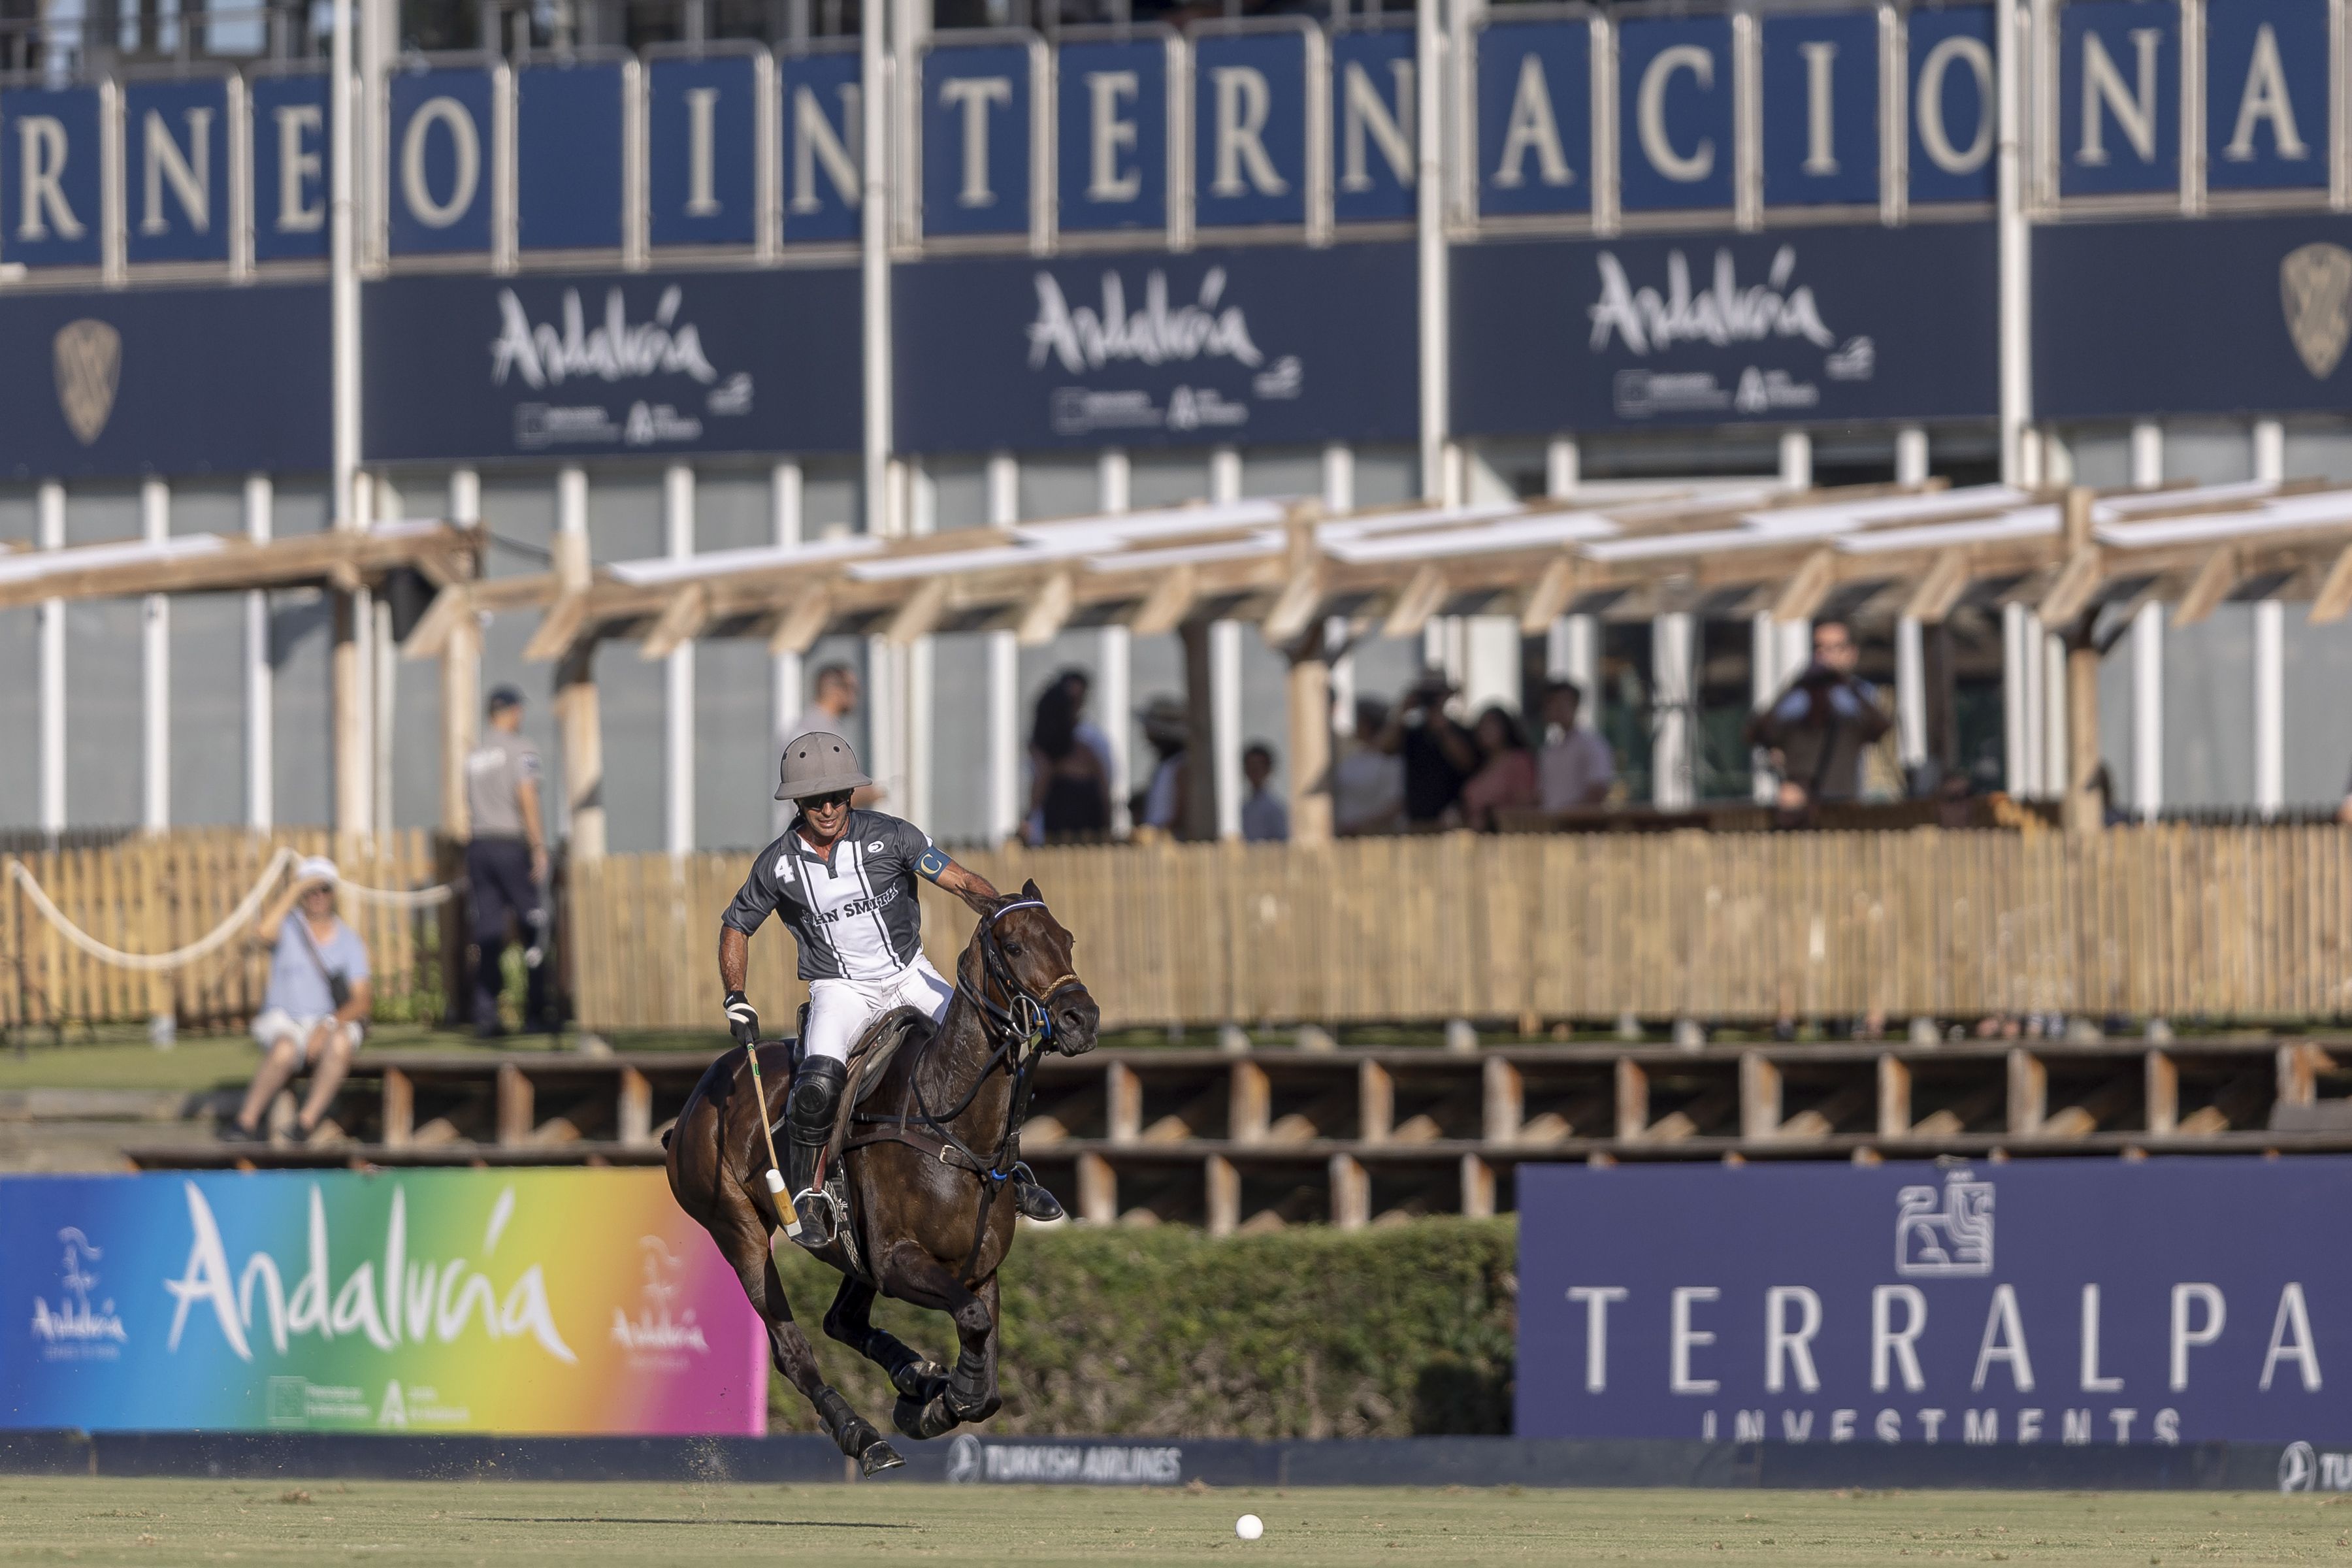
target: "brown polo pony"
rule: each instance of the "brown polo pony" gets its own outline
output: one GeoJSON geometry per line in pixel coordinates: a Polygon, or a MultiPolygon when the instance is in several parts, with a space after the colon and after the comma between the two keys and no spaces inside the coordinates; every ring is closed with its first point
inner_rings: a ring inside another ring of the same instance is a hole
{"type": "MultiPolygon", "coordinates": [[[[996,1274],[1013,1242],[1014,1208],[1008,1184],[1035,1058],[1046,1048],[1075,1057],[1095,1046],[1099,1010],[1073,969],[1073,936],[1052,917],[1033,880],[982,916],[957,966],[955,994],[936,1031],[920,1022],[854,1115],[842,1157],[850,1202],[840,1237],[815,1254],[845,1276],[824,1322],[824,1331],[885,1368],[898,1394],[893,1423],[909,1437],[929,1438],[993,1414],[1001,1403],[996,1376],[1000,1300],[996,1274]],[[877,1292],[950,1314],[961,1348],[951,1372],[924,1359],[869,1320],[877,1292]]],[[[830,1436],[868,1477],[904,1463],[899,1455],[823,1377],[813,1346],[794,1321],[768,1247],[780,1221],[763,1179],[768,1164],[761,1117],[774,1125],[789,1095],[790,1047],[763,1041],[755,1081],[741,1047],[719,1056],[695,1087],[665,1144],[670,1186],[679,1205],[708,1229],[766,1323],[774,1365],[812,1404],[830,1436]]]]}

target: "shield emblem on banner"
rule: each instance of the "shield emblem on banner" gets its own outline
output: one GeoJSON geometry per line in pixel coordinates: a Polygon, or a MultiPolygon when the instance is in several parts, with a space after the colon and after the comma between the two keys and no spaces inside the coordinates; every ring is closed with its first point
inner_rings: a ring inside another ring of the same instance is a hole
{"type": "Polygon", "coordinates": [[[2352,253],[2334,244],[2313,243],[2291,251],[2281,264],[2281,286],[2286,324],[2298,354],[2315,379],[2325,380],[2338,364],[2352,331],[2352,253]]]}
{"type": "Polygon", "coordinates": [[[68,323],[58,331],[53,344],[55,383],[62,411],[76,437],[85,446],[94,443],[110,417],[119,385],[121,352],[121,335],[110,324],[92,319],[81,319],[68,323]]]}

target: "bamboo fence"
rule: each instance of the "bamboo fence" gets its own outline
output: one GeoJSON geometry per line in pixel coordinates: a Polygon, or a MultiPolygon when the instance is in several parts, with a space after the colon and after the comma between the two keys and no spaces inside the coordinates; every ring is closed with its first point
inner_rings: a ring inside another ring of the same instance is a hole
{"type": "MultiPolygon", "coordinates": [[[[1076,963],[1113,1026],[1612,1019],[1622,1013],[1732,1022],[1864,1014],[1958,1017],[2036,1011],[2278,1023],[2352,1016],[2352,834],[2332,826],[2204,827],[2163,826],[2076,837],[2042,830],[1433,837],[1349,840],[1323,848],[1229,845],[1017,848],[959,856],[1006,890],[1033,876],[1077,941],[1076,963]]],[[[579,1016],[603,1030],[704,1028],[714,1021],[717,921],[751,863],[740,855],[618,857],[572,866],[569,904],[579,1016]]],[[[791,938],[772,921],[752,940],[751,993],[781,1031],[801,998],[791,938]]],[[[944,972],[971,929],[961,906],[925,887],[927,946],[944,972]]]]}
{"type": "MultiPolygon", "coordinates": [[[[343,839],[323,830],[291,830],[264,834],[234,829],[184,829],[126,837],[106,846],[16,854],[68,920],[104,943],[137,954],[165,952],[194,942],[220,925],[261,879],[279,847],[334,857],[345,879],[369,888],[412,890],[436,881],[435,848],[428,832],[410,829],[380,838],[343,839]]],[[[0,888],[0,1026],[44,1026],[173,1016],[183,1026],[241,1022],[257,1011],[267,985],[269,954],[242,937],[180,968],[151,973],[123,968],[81,952],[42,915],[12,876],[0,888]]],[[[434,913],[419,913],[344,897],[338,910],[368,944],[378,1016],[403,1016],[424,992],[438,993],[438,955],[426,933],[434,913]]]]}

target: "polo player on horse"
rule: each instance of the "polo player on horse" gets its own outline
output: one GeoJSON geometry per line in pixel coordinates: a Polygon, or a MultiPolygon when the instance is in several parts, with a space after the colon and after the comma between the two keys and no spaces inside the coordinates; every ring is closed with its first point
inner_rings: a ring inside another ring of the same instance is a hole
{"type": "MultiPolygon", "coordinates": [[[[804,1218],[827,1207],[812,1194],[816,1160],[833,1128],[847,1078],[847,1055],[873,1023],[898,1006],[918,1007],[937,1026],[944,1017],[955,989],[923,955],[916,876],[930,880],[985,917],[1000,899],[987,880],[953,861],[914,825],[882,813],[851,807],[853,793],[872,784],[842,736],[816,730],[792,739],[782,754],[776,799],[794,802],[795,815],[783,834],[758,855],[749,877],[721,919],[718,955],[725,1011],[733,1039],[749,1048],[761,1037],[760,1016],[745,995],[749,936],[773,912],[792,931],[798,947],[798,973],[810,988],[798,1064],[786,1104],[788,1183],[793,1204],[804,1218]]],[[[1013,1171],[1019,1213],[1036,1221],[1061,1218],[1062,1207],[1022,1163],[1013,1171]]],[[[804,1247],[820,1247],[833,1239],[830,1225],[803,1225],[798,1237],[804,1247]]]]}

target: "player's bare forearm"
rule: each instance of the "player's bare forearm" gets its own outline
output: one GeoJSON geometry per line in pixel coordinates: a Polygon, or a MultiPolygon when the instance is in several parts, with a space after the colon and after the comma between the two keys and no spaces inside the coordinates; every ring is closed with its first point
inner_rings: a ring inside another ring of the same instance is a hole
{"type": "Polygon", "coordinates": [[[735,992],[743,990],[748,966],[748,938],[745,933],[730,926],[722,926],[719,936],[718,956],[722,992],[735,992]]]}
{"type": "Polygon", "coordinates": [[[950,862],[937,879],[937,884],[945,890],[960,898],[976,913],[986,913],[1000,899],[1001,895],[986,879],[959,864],[950,862]]]}

